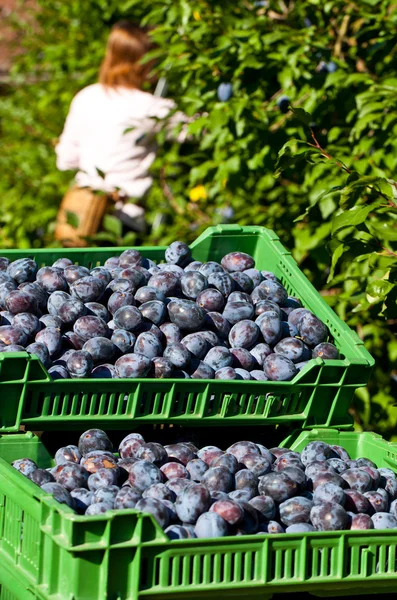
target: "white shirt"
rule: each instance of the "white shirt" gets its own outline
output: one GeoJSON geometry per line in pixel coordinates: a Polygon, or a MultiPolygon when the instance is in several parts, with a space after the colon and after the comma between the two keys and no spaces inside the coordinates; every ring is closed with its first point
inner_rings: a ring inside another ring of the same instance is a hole
{"type": "MultiPolygon", "coordinates": [[[[152,178],[148,173],[156,155],[156,148],[154,133],[159,129],[158,122],[153,118],[164,119],[175,106],[172,100],[157,97],[139,90],[122,87],[115,89],[105,87],[98,83],[82,89],[73,99],[63,132],[56,147],[57,165],[59,170],[78,169],[76,180],[77,185],[83,187],[88,186],[95,190],[112,191],[118,189],[130,198],[141,198],[152,185],[152,178]],[[130,127],[131,131],[125,132],[130,127]]],[[[181,113],[177,113],[170,118],[170,125],[189,120],[181,113]]],[[[178,139],[182,141],[186,135],[182,134],[178,139]]]]}

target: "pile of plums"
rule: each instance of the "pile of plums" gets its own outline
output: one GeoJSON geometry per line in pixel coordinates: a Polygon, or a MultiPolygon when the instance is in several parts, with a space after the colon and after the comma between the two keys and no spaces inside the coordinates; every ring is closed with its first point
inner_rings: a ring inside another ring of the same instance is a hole
{"type": "Polygon", "coordinates": [[[289,295],[274,273],[256,269],[254,259],[244,252],[231,252],[222,258],[221,263],[192,261],[190,248],[182,242],[174,242],[165,251],[165,262],[157,265],[138,251],[130,249],[107,259],[103,265],[91,269],[73,264],[69,258],[60,258],[51,266],[39,267],[30,257],[9,262],[7,258],[0,258],[0,352],[27,351],[38,356],[54,379],[77,378],[175,378],[290,381],[313,358],[338,359],[338,349],[328,340],[329,332],[324,323],[302,306],[298,299],[289,295]]]}
{"type": "Polygon", "coordinates": [[[39,468],[29,457],[13,461],[13,466],[60,502],[85,515],[97,515],[110,510],[132,508],[152,515],[171,539],[220,537],[230,535],[289,533],[342,530],[397,529],[397,475],[388,468],[379,468],[368,458],[352,459],[344,448],[319,441],[310,441],[300,453],[279,447],[271,448],[249,441],[237,441],[225,451],[213,445],[198,449],[192,442],[181,442],[163,446],[155,442],[146,442],[140,433],[131,433],[121,441],[117,457],[113,452],[112,442],[104,431],[92,428],[81,435],[77,446],[69,445],[58,450],[55,455],[55,466],[48,469],[39,468]]]}

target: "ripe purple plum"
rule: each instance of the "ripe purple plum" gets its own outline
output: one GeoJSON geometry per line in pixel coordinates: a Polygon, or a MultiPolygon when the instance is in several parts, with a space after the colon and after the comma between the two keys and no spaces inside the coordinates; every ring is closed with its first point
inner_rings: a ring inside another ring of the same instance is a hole
{"type": "Polygon", "coordinates": [[[328,504],[316,505],[312,507],[310,514],[310,520],[317,531],[333,531],[343,529],[347,529],[348,523],[348,516],[344,508],[337,504],[328,504]]]}
{"type": "Polygon", "coordinates": [[[225,269],[230,272],[241,272],[254,267],[255,263],[254,259],[249,255],[245,253],[241,252],[231,252],[223,257],[221,261],[221,266],[225,269]]]}
{"type": "Polygon", "coordinates": [[[308,523],[310,519],[311,510],[313,507],[313,502],[306,498],[302,497],[294,497],[287,500],[280,504],[279,508],[280,520],[286,526],[301,523],[308,523]]]}
{"type": "Polygon", "coordinates": [[[207,487],[210,492],[217,491],[222,491],[228,493],[234,489],[235,485],[234,477],[232,473],[226,468],[222,466],[218,466],[214,467],[210,467],[204,474],[202,478],[202,483],[207,487]]]}
{"type": "Polygon", "coordinates": [[[293,379],[298,372],[293,362],[289,359],[281,355],[277,354],[271,354],[265,359],[263,367],[264,372],[267,377],[272,381],[289,381],[293,379]]]}
{"type": "Polygon", "coordinates": [[[116,374],[121,378],[140,378],[144,377],[149,373],[151,366],[151,360],[147,357],[141,354],[132,353],[123,356],[118,359],[115,364],[116,374]]]}
{"type": "Polygon", "coordinates": [[[219,500],[212,504],[209,509],[210,512],[214,512],[218,514],[231,526],[236,525],[243,520],[244,516],[244,511],[238,503],[232,500],[228,499],[229,500],[219,500]]]}
{"type": "Polygon", "coordinates": [[[203,309],[207,312],[218,312],[222,311],[225,305],[225,299],[223,295],[220,291],[215,288],[209,288],[205,289],[198,294],[196,298],[196,303],[203,309]]]}
{"type": "Polygon", "coordinates": [[[211,504],[209,491],[206,486],[198,483],[194,483],[186,488],[177,496],[175,503],[176,512],[180,520],[184,523],[194,524],[202,513],[207,512],[211,504]]]}
{"type": "Polygon", "coordinates": [[[222,537],[228,535],[228,524],[220,515],[215,512],[207,512],[199,516],[194,529],[197,538],[213,538],[222,537]]]}

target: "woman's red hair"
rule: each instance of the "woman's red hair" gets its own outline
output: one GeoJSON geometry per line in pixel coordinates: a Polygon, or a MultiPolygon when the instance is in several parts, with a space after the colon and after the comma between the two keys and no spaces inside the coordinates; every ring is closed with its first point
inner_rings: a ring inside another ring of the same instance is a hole
{"type": "Polygon", "coordinates": [[[151,67],[150,63],[142,64],[141,60],[148,51],[153,47],[149,36],[147,30],[127,21],[121,21],[113,26],[107,43],[106,54],[100,69],[99,82],[106,86],[113,87],[123,86],[124,87],[141,89],[147,77],[151,67]]]}

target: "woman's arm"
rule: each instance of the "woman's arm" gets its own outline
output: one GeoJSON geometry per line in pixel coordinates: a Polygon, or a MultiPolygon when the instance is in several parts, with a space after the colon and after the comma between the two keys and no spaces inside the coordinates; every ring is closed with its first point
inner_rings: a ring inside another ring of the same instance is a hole
{"type": "Polygon", "coordinates": [[[77,116],[76,105],[75,98],[71,104],[69,112],[61,135],[55,149],[57,157],[56,165],[59,170],[69,170],[79,168],[80,149],[79,146],[79,126],[77,116]]]}

